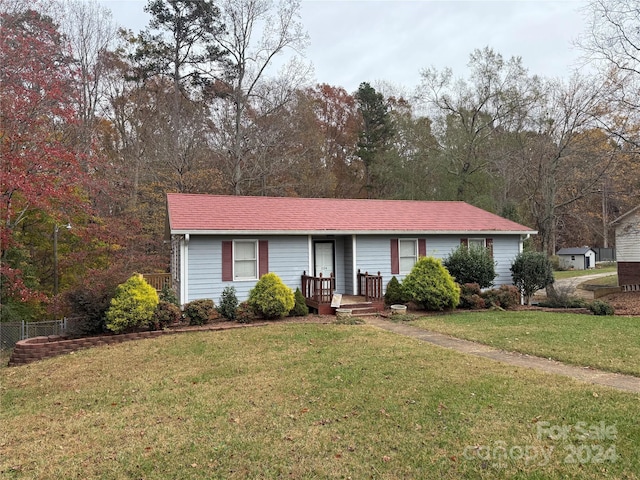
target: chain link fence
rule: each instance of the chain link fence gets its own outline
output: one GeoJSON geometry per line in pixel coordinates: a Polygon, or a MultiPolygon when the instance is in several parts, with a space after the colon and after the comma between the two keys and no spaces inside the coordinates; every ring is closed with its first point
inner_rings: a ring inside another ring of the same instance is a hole
{"type": "Polygon", "coordinates": [[[67,332],[67,318],[60,320],[34,322],[21,321],[13,322],[0,322],[0,350],[9,350],[13,348],[18,341],[29,338],[40,336],[58,335],[67,332]]]}

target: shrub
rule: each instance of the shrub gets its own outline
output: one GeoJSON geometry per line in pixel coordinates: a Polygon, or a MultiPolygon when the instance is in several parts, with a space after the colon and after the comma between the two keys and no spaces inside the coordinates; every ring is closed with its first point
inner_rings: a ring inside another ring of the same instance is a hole
{"type": "Polygon", "coordinates": [[[106,313],[107,324],[107,328],[115,333],[119,333],[136,329],[149,324],[152,318],[159,301],[158,295],[155,289],[145,281],[142,275],[134,274],[125,282],[119,285],[116,289],[115,296],[111,299],[110,306],[106,313]]]}
{"type": "Polygon", "coordinates": [[[384,300],[386,305],[402,304],[405,301],[402,286],[401,284],[395,276],[393,276],[386,286],[386,290],[384,296],[384,300]]]}
{"type": "Polygon", "coordinates": [[[520,295],[518,289],[512,285],[502,285],[496,289],[492,289],[482,293],[482,297],[483,297],[487,306],[493,306],[508,309],[512,308],[520,304],[520,295]]]}
{"type": "Polygon", "coordinates": [[[432,257],[421,257],[414,266],[410,273],[406,276],[403,282],[403,290],[408,300],[414,302],[420,307],[426,310],[441,310],[454,308],[459,304],[460,298],[460,289],[451,276],[439,260],[432,257]]]}
{"type": "Polygon", "coordinates": [[[179,302],[176,293],[173,288],[169,287],[169,285],[165,283],[162,289],[159,293],[159,297],[160,301],[164,301],[179,306],[179,302]]]}
{"type": "Polygon", "coordinates": [[[577,297],[547,297],[547,299],[538,303],[538,306],[542,307],[551,308],[563,308],[567,309],[580,308],[586,308],[590,305],[584,299],[577,297]]]}
{"type": "Polygon", "coordinates": [[[460,302],[458,307],[464,309],[480,309],[485,308],[485,303],[481,296],[481,291],[480,286],[476,283],[467,283],[460,286],[460,302]]]}
{"type": "Polygon", "coordinates": [[[495,267],[495,263],[490,253],[489,249],[476,246],[467,247],[466,245],[461,245],[456,249],[443,262],[443,264],[458,284],[477,283],[482,288],[486,288],[493,285],[493,281],[496,276],[495,267]]]}
{"type": "Polygon", "coordinates": [[[210,321],[213,317],[215,312],[215,306],[213,300],[209,299],[198,299],[187,303],[184,307],[184,315],[188,320],[190,325],[203,325],[210,321]]]}
{"type": "Polygon", "coordinates": [[[514,283],[520,292],[524,295],[526,301],[530,306],[532,295],[538,290],[546,287],[554,282],[553,273],[551,263],[544,253],[538,252],[526,251],[519,254],[510,268],[514,283]]]}
{"type": "Polygon", "coordinates": [[[615,311],[613,306],[608,303],[604,301],[598,300],[593,301],[588,307],[591,312],[595,315],[614,315],[615,311]]]}
{"type": "Polygon", "coordinates": [[[110,301],[114,296],[118,285],[126,281],[128,274],[123,274],[121,270],[110,269],[108,270],[90,270],[84,278],[82,284],[66,292],[63,296],[63,300],[69,312],[69,316],[77,319],[73,323],[73,334],[88,335],[102,334],[108,331],[106,324],[106,313],[110,306],[110,301]]]}
{"type": "Polygon", "coordinates": [[[264,318],[270,319],[283,317],[292,309],[295,303],[293,291],[287,286],[282,281],[275,273],[267,273],[260,278],[253,289],[249,293],[248,304],[256,314],[264,318]]]}
{"type": "Polygon", "coordinates": [[[182,313],[179,307],[169,301],[160,300],[149,325],[151,329],[159,330],[176,323],[180,322],[182,318],[182,313]]]}
{"type": "Polygon", "coordinates": [[[236,322],[246,324],[254,320],[255,316],[252,309],[247,302],[243,302],[238,305],[236,316],[236,322]]]}
{"type": "Polygon", "coordinates": [[[227,319],[232,321],[236,319],[237,311],[238,306],[239,302],[236,295],[236,291],[235,287],[231,286],[227,286],[223,291],[220,298],[220,302],[217,308],[218,313],[223,317],[227,319]]]}
{"type": "Polygon", "coordinates": [[[306,301],[302,293],[298,287],[294,293],[294,301],[295,303],[293,309],[289,313],[290,316],[307,316],[309,313],[309,309],[306,303],[306,301]]]}

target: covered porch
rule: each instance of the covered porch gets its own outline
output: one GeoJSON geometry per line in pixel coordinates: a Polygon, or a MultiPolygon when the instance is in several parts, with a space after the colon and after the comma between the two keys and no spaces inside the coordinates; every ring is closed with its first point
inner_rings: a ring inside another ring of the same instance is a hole
{"type": "Polygon", "coordinates": [[[328,276],[323,276],[321,272],[318,276],[307,275],[304,271],[301,278],[302,292],[308,307],[313,311],[319,314],[335,314],[336,308],[348,308],[353,310],[355,314],[359,313],[363,314],[372,313],[384,310],[383,281],[380,271],[374,275],[358,270],[357,275],[357,295],[345,294],[335,295],[341,292],[336,292],[336,280],[333,272],[328,276]]]}

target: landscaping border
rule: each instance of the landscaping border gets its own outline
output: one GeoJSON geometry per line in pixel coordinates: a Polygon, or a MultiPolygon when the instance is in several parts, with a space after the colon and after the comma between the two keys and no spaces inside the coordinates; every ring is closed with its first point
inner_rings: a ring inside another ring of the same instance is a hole
{"type": "Polygon", "coordinates": [[[24,365],[37,361],[94,347],[121,343],[129,341],[152,338],[156,338],[162,335],[184,333],[199,331],[214,331],[266,325],[266,322],[246,324],[225,323],[221,324],[214,324],[197,327],[182,327],[153,331],[147,331],[124,334],[115,334],[87,337],[72,337],[64,335],[39,336],[17,341],[8,363],[8,367],[24,365]]]}

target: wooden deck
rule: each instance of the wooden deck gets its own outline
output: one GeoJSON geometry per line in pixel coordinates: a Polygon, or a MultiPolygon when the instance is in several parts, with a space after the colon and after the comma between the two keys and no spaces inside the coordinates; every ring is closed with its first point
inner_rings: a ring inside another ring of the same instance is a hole
{"type": "Polygon", "coordinates": [[[328,277],[319,276],[315,277],[307,275],[305,270],[301,278],[302,292],[308,307],[319,314],[335,314],[336,308],[349,308],[359,313],[372,313],[384,310],[384,300],[382,292],[382,277],[379,272],[372,275],[358,271],[357,277],[358,287],[358,295],[343,295],[339,307],[332,306],[335,292],[336,282],[333,273],[328,277]]]}

